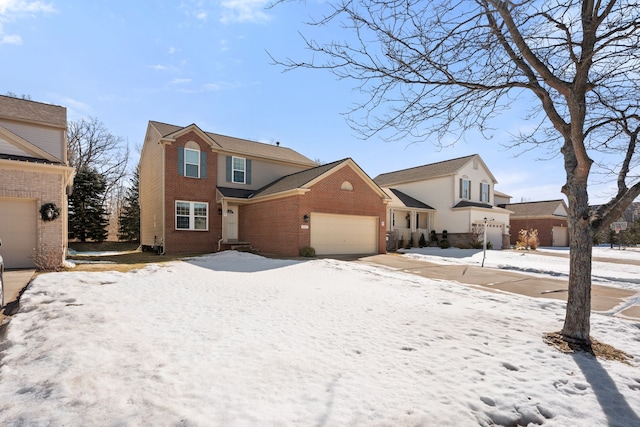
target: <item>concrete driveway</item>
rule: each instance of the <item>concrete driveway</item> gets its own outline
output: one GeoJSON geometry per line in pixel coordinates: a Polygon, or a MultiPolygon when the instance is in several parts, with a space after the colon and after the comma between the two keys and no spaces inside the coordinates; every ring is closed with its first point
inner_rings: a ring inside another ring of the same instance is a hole
{"type": "MultiPolygon", "coordinates": [[[[429,278],[458,282],[462,284],[469,285],[488,291],[499,292],[509,292],[539,298],[545,298],[566,301],[568,284],[567,280],[535,277],[520,273],[487,267],[456,265],[443,265],[411,259],[397,254],[384,254],[359,258],[358,262],[380,265],[388,268],[429,278]]],[[[640,293],[633,291],[606,286],[592,285],[592,311],[605,313],[640,321],[640,307],[636,302],[640,301],[640,293]]]]}
{"type": "Polygon", "coordinates": [[[4,271],[3,277],[4,285],[4,292],[5,308],[0,311],[0,325],[6,316],[12,314],[11,312],[16,304],[11,304],[16,301],[21,291],[26,287],[33,277],[36,271],[32,269],[26,269],[24,270],[14,270],[4,271]]]}

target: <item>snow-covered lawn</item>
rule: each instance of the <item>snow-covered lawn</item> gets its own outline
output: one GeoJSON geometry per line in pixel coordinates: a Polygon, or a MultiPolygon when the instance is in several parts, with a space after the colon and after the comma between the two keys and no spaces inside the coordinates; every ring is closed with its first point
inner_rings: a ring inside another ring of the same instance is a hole
{"type": "MultiPolygon", "coordinates": [[[[53,273],[40,275],[21,298],[21,310],[11,321],[0,345],[0,426],[466,426],[470,425],[621,426],[640,425],[640,367],[619,362],[596,360],[583,354],[565,355],[542,342],[542,333],[561,329],[565,304],[551,300],[486,292],[453,283],[428,279],[363,264],[324,259],[303,262],[268,259],[245,253],[227,252],[150,267],[128,273],[53,273]]],[[[640,359],[640,324],[601,315],[592,315],[592,336],[640,359]]],[[[486,266],[531,263],[521,269],[537,274],[563,273],[552,257],[527,253],[514,262],[510,252],[488,251],[486,266]]],[[[625,264],[609,269],[596,263],[593,275],[629,283],[625,264]]],[[[459,253],[454,262],[478,263],[483,252],[459,253]]],[[[405,255],[433,260],[441,256],[424,252],[405,255]]]]}

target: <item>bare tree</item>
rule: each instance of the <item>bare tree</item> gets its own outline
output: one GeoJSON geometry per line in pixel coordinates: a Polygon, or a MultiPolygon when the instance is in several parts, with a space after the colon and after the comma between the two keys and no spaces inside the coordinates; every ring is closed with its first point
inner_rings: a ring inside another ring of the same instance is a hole
{"type": "Polygon", "coordinates": [[[67,138],[68,154],[70,165],[77,170],[91,169],[96,171],[105,178],[106,185],[105,200],[111,198],[113,192],[127,174],[127,166],[129,154],[129,149],[123,138],[115,136],[95,117],[90,117],[68,122],[67,138]]]}
{"type": "Polygon", "coordinates": [[[310,61],[274,60],[287,69],[301,68],[326,69],[339,77],[356,81],[366,100],[351,111],[351,124],[366,137],[391,131],[391,137],[424,140],[437,136],[439,144],[452,134],[458,137],[471,128],[486,131],[491,120],[517,101],[529,102],[528,128],[533,129],[514,138],[513,145],[523,149],[541,147],[549,153],[563,156],[566,179],[561,191],[567,196],[569,211],[570,269],[567,311],[562,333],[566,340],[589,346],[592,236],[609,226],[640,193],[636,144],[639,128],[640,4],[633,0],[523,0],[519,2],[495,0],[443,0],[430,2],[421,0],[335,0],[329,13],[311,25],[331,28],[334,38],[341,28],[349,33],[345,41],[321,41],[302,37],[313,55],[310,61]],[[592,169],[614,175],[618,191],[609,201],[592,212],[589,206],[588,183],[592,169]]]}

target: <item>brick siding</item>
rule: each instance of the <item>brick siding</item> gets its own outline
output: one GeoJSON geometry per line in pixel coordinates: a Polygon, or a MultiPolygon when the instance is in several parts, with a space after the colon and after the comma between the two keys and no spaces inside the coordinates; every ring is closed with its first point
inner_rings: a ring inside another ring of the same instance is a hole
{"type": "Polygon", "coordinates": [[[240,207],[239,224],[239,238],[250,243],[262,252],[287,256],[298,256],[301,248],[310,245],[310,228],[303,229],[303,216],[312,212],[336,214],[372,216],[378,217],[379,234],[378,253],[385,253],[385,227],[381,225],[380,219],[384,220],[386,208],[380,196],[349,166],[345,166],[314,184],[306,194],[244,205],[240,207]],[[343,181],[349,181],[353,187],[353,191],[340,190],[343,181]]]}
{"type": "Polygon", "coordinates": [[[165,149],[165,242],[162,242],[165,252],[171,254],[207,252],[213,252],[217,250],[217,243],[221,236],[221,217],[217,212],[216,197],[217,175],[217,153],[211,151],[210,145],[201,138],[194,132],[189,132],[179,138],[165,149]],[[208,203],[209,226],[207,231],[176,230],[175,223],[175,204],[177,200],[208,203]],[[207,153],[206,178],[192,178],[178,175],[178,147],[184,147],[189,140],[197,143],[202,151],[207,153]]]}
{"type": "Polygon", "coordinates": [[[2,178],[0,182],[0,197],[5,198],[29,199],[36,201],[35,224],[37,247],[35,249],[37,253],[48,258],[56,266],[61,265],[64,260],[66,245],[67,198],[63,193],[64,189],[63,174],[55,172],[36,171],[15,169],[1,169],[2,178]],[[42,221],[39,210],[43,203],[53,203],[61,209],[61,215],[53,221],[42,221]]]}
{"type": "Polygon", "coordinates": [[[553,242],[553,233],[552,231],[553,227],[567,227],[567,223],[566,219],[545,218],[533,219],[512,219],[510,221],[510,244],[515,245],[518,239],[520,230],[525,229],[537,229],[540,246],[552,246],[553,242]]]}

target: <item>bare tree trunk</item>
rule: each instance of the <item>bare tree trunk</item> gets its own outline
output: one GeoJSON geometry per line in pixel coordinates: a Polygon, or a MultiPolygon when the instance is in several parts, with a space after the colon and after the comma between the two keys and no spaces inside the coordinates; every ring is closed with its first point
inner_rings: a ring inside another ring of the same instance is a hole
{"type": "MultiPolygon", "coordinates": [[[[567,311],[562,330],[562,335],[567,339],[587,344],[591,341],[589,337],[591,308],[591,249],[593,244],[589,222],[579,213],[585,211],[585,201],[569,200],[569,240],[570,244],[569,257],[569,294],[567,300],[567,311]]],[[[582,192],[586,195],[586,186],[582,192]]]]}

